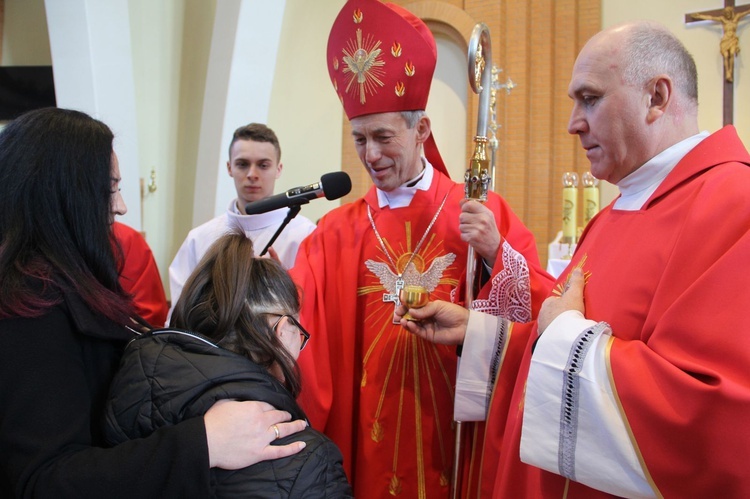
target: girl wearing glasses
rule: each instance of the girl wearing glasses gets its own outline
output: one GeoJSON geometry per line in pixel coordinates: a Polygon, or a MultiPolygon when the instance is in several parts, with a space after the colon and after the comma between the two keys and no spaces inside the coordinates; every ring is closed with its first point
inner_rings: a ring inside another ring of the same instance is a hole
{"type": "Polygon", "coordinates": [[[154,431],[149,437],[113,446],[106,444],[101,429],[107,394],[126,344],[149,326],[138,319],[131,297],[123,288],[120,279],[124,255],[112,227],[115,218],[128,210],[119,191],[120,166],[113,148],[114,135],[107,125],[81,112],[58,108],[45,108],[29,112],[13,120],[0,133],[0,497],[150,498],[155,497],[204,498],[210,496],[210,467],[243,468],[261,460],[293,454],[305,446],[297,441],[285,446],[270,445],[277,429],[285,437],[305,428],[304,420],[289,421],[290,415],[261,401],[225,401],[203,407],[200,416],[154,431]]]}
{"type": "MultiPolygon", "coordinates": [[[[310,337],[297,319],[300,306],[298,290],[287,272],[274,260],[254,257],[252,241],[237,231],[223,236],[214,243],[189,278],[171,316],[170,329],[157,330],[130,343],[112,386],[106,412],[105,435],[112,444],[146,436],[160,427],[174,425],[185,419],[201,416],[215,401],[229,399],[262,401],[291,414],[293,419],[306,418],[295,400],[301,387],[296,359],[310,337]]],[[[331,497],[351,497],[351,491],[343,468],[341,453],[331,440],[310,427],[292,436],[279,438],[278,428],[272,425],[268,430],[281,446],[289,439],[305,441],[306,447],[297,455],[262,462],[238,471],[213,470],[216,497],[331,497]]]]}

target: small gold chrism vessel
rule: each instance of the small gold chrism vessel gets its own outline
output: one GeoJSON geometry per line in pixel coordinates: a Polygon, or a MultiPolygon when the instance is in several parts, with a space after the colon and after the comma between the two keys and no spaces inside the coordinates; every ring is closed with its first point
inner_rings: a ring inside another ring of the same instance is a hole
{"type": "MultiPolygon", "coordinates": [[[[409,308],[420,308],[426,305],[429,301],[429,291],[424,286],[416,285],[407,285],[399,292],[399,298],[402,304],[409,308]]],[[[403,317],[408,320],[413,321],[418,320],[413,318],[407,312],[403,317]]]]}

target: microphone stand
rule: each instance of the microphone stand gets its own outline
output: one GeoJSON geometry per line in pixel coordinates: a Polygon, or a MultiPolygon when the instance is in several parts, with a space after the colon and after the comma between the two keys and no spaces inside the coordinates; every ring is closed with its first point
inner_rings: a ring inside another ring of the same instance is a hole
{"type": "Polygon", "coordinates": [[[261,258],[265,254],[283,230],[296,215],[300,212],[302,204],[306,204],[310,201],[304,200],[304,202],[301,201],[299,204],[295,204],[290,206],[287,214],[284,220],[268,243],[260,254],[261,258]]]}

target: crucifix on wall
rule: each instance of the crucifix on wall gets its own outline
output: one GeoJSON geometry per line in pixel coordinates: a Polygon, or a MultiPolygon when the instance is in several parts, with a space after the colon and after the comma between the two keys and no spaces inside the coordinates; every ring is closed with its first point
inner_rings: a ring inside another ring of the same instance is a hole
{"type": "Polygon", "coordinates": [[[724,0],[724,8],[708,11],[685,14],[685,24],[701,21],[713,21],[722,23],[723,34],[720,44],[720,51],[723,58],[724,72],[724,82],[723,103],[724,125],[731,124],[733,120],[733,99],[734,59],[740,51],[737,29],[740,20],[750,14],[750,5],[734,6],[734,0],[724,0]]]}

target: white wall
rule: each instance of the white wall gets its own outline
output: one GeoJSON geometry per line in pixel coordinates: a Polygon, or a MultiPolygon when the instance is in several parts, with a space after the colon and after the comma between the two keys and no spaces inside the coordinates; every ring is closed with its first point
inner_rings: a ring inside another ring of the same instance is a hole
{"type": "MultiPolygon", "coordinates": [[[[276,132],[281,144],[283,169],[282,175],[276,184],[276,192],[282,192],[290,188],[315,182],[325,173],[341,170],[342,107],[330,83],[325,62],[328,32],[343,3],[341,0],[287,0],[279,43],[274,82],[269,111],[268,125],[276,132]]],[[[322,198],[303,206],[300,214],[314,221],[341,203],[322,198]]]]}
{"type": "MultiPolygon", "coordinates": [[[[165,285],[168,265],[173,255],[173,235],[172,226],[178,210],[175,203],[186,194],[178,189],[176,179],[187,167],[180,162],[180,154],[185,146],[179,144],[179,129],[191,128],[198,130],[199,114],[193,119],[185,119],[184,115],[189,115],[190,106],[180,107],[180,97],[197,77],[202,84],[205,77],[205,65],[191,64],[198,73],[191,75],[188,68],[183,68],[183,53],[188,49],[183,46],[185,10],[185,2],[181,0],[128,0],[130,19],[136,101],[136,117],[138,125],[139,156],[137,169],[138,177],[148,184],[153,169],[155,176],[156,191],[150,192],[146,187],[142,204],[141,227],[155,256],[165,285]],[[185,82],[181,82],[182,75],[188,75],[185,82]]],[[[194,170],[192,165],[186,169],[194,170]]]]}
{"type": "Polygon", "coordinates": [[[120,185],[127,212],[119,218],[125,223],[140,230],[141,226],[141,211],[138,176],[138,134],[129,12],[127,0],[45,0],[46,11],[57,107],[79,110],[107,124],[114,134],[113,148],[118,157],[122,179],[120,185]]]}
{"type": "MultiPolygon", "coordinates": [[[[437,34],[436,39],[438,58],[426,110],[431,120],[434,137],[442,158],[452,179],[462,182],[469,162],[469,153],[466,148],[467,125],[466,121],[469,86],[466,48],[458,46],[449,36],[437,34]]],[[[469,125],[472,132],[476,131],[476,122],[469,125]]]]}

